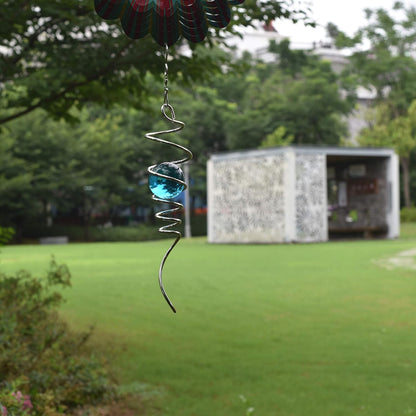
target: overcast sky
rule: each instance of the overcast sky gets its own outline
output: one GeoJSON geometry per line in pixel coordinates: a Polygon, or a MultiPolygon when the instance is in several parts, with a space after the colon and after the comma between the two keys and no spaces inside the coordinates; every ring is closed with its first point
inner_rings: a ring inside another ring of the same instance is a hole
{"type": "MultiPolygon", "coordinates": [[[[314,29],[310,28],[306,28],[301,24],[293,24],[283,21],[279,21],[275,23],[276,28],[281,35],[289,37],[293,43],[310,43],[314,41],[319,41],[325,39],[325,27],[328,22],[334,23],[343,31],[350,35],[354,33],[356,29],[364,25],[366,21],[365,18],[364,9],[385,8],[383,9],[391,10],[395,0],[310,0],[312,11],[312,17],[321,26],[314,29]]],[[[412,5],[416,6],[416,0],[402,0],[406,6],[412,5]]]]}

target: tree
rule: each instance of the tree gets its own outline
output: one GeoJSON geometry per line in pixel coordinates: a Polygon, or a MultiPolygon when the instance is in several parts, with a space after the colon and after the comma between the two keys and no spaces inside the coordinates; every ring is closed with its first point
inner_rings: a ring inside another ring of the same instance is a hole
{"type": "Polygon", "coordinates": [[[394,5],[394,11],[391,15],[384,9],[366,9],[367,25],[359,29],[355,36],[349,37],[340,31],[336,40],[339,47],[354,47],[357,51],[352,54],[348,71],[356,76],[358,84],[376,90],[376,104],[383,102],[387,103],[391,119],[406,114],[408,107],[416,97],[416,62],[414,58],[416,50],[416,10],[414,6],[405,7],[402,2],[396,1],[394,5]]]}
{"type": "MultiPolygon", "coordinates": [[[[93,0],[63,0],[59,1],[39,0],[1,0],[0,15],[0,125],[41,108],[56,118],[64,117],[70,119],[75,116],[70,111],[73,106],[80,108],[88,102],[96,102],[108,107],[116,103],[123,103],[142,109],[151,90],[146,73],[151,72],[158,75],[163,70],[160,49],[149,37],[136,42],[128,38],[122,32],[118,21],[104,23],[93,11],[93,0]]],[[[180,77],[184,82],[204,79],[218,70],[224,62],[212,59],[212,55],[203,53],[210,45],[209,41],[202,44],[191,45],[191,58],[184,53],[184,48],[170,48],[175,58],[171,63],[171,75],[180,77]]],[[[305,11],[293,9],[291,0],[264,0],[260,2],[247,0],[243,6],[235,8],[233,23],[228,30],[233,30],[233,24],[250,25],[254,19],[269,20],[280,18],[307,19],[305,11]]]]}
{"type": "Polygon", "coordinates": [[[286,146],[290,145],[293,141],[294,140],[294,136],[292,135],[288,135],[285,127],[281,126],[280,126],[272,133],[266,136],[266,137],[261,143],[259,147],[260,148],[267,148],[281,146],[286,146]]]}
{"type": "Polygon", "coordinates": [[[412,168],[409,157],[411,152],[413,131],[410,123],[414,109],[412,102],[416,99],[416,6],[405,7],[401,1],[395,1],[392,13],[380,8],[366,10],[367,25],[357,31],[356,35],[349,37],[340,31],[336,40],[339,47],[352,47],[357,49],[351,57],[348,72],[356,77],[356,84],[365,86],[375,91],[376,95],[374,103],[376,109],[371,121],[370,127],[364,131],[360,139],[361,143],[380,145],[395,148],[399,155],[403,174],[403,183],[405,205],[409,206],[411,202],[409,179],[412,175],[412,168]]]}
{"type": "Polygon", "coordinates": [[[290,48],[290,42],[287,38],[278,43],[272,41],[269,46],[269,50],[276,55],[277,60],[275,64],[278,68],[287,74],[292,76],[294,78],[307,66],[311,64],[311,56],[307,54],[304,50],[294,50],[290,48]]]}
{"type": "MultiPolygon", "coordinates": [[[[259,146],[264,138],[274,132],[280,127],[284,127],[288,135],[293,137],[294,144],[337,144],[339,140],[346,132],[346,127],[342,117],[350,112],[354,104],[353,97],[349,95],[342,97],[340,93],[340,78],[333,72],[329,63],[320,61],[318,57],[299,51],[290,50],[288,42],[284,42],[278,45],[272,45],[272,49],[276,54],[276,62],[271,64],[258,63],[246,74],[243,80],[244,86],[242,97],[235,101],[235,111],[227,113],[227,142],[230,149],[255,148],[259,146]]],[[[229,82],[236,83],[236,79],[230,78],[229,82]]]]}
{"type": "Polygon", "coordinates": [[[7,225],[15,225],[22,222],[26,218],[32,218],[35,206],[30,194],[31,188],[31,184],[33,176],[31,172],[27,171],[25,161],[19,158],[13,153],[14,145],[14,139],[9,135],[4,135],[0,143],[0,223],[2,226],[7,225]]]}
{"type": "Polygon", "coordinates": [[[340,31],[338,27],[334,24],[330,22],[329,22],[326,27],[326,31],[327,35],[331,40],[334,43],[336,43],[336,41],[339,35],[340,35],[340,31]]]}
{"type": "Polygon", "coordinates": [[[399,156],[403,174],[403,183],[405,206],[410,208],[411,204],[410,181],[410,160],[412,152],[416,150],[416,99],[410,106],[406,115],[399,116],[393,119],[389,118],[390,110],[386,104],[382,104],[377,107],[371,112],[370,127],[364,129],[358,139],[359,143],[364,146],[393,147],[399,156]]]}
{"type": "Polygon", "coordinates": [[[13,225],[19,232],[29,221],[46,224],[52,205],[59,214],[80,212],[86,226],[90,223],[92,213],[98,209],[105,219],[112,219],[120,206],[138,205],[143,206],[149,205],[147,187],[137,185],[145,179],[147,165],[151,164],[154,158],[151,143],[145,139],[143,129],[151,129],[148,116],[138,110],[117,108],[108,113],[100,108],[89,106],[80,111],[72,110],[72,114],[81,121],[72,125],[62,120],[51,120],[43,110],[37,110],[18,120],[8,123],[3,132],[3,139],[0,143],[0,221],[4,224],[13,225]]]}

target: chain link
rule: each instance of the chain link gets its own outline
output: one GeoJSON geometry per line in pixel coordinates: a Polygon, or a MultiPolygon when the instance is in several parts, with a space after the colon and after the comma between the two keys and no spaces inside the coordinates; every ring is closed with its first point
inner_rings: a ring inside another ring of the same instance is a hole
{"type": "Polygon", "coordinates": [[[169,49],[167,44],[165,44],[164,53],[163,51],[164,59],[164,105],[169,106],[169,99],[168,94],[169,90],[168,85],[168,72],[169,70],[168,63],[169,49]]]}

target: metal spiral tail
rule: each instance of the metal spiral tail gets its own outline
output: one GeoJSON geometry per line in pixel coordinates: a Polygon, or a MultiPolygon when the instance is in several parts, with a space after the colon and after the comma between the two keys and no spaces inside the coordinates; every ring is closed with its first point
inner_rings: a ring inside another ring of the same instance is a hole
{"type": "MultiPolygon", "coordinates": [[[[168,145],[181,150],[185,153],[185,157],[181,159],[173,161],[167,163],[179,166],[192,159],[193,155],[191,151],[185,147],[176,143],[161,138],[161,136],[178,132],[183,129],[185,125],[183,122],[176,119],[175,111],[169,102],[168,93],[168,47],[165,45],[164,56],[165,61],[164,82],[164,102],[161,107],[161,112],[165,120],[169,123],[174,124],[173,128],[162,131],[148,133],[144,136],[148,139],[159,143],[168,145]]],[[[173,227],[182,223],[181,219],[172,216],[172,214],[183,211],[183,205],[178,202],[174,201],[170,197],[164,198],[160,197],[154,194],[151,198],[157,202],[170,204],[171,208],[158,212],[155,217],[169,223],[159,228],[159,232],[172,234],[176,236],[174,241],[165,254],[161,262],[159,270],[159,285],[162,293],[165,299],[174,313],[176,313],[176,310],[169,298],[164,288],[162,275],[165,263],[169,255],[182,236],[179,230],[174,230],[173,227]]],[[[187,188],[187,184],[182,179],[156,171],[158,164],[155,164],[147,168],[148,173],[155,176],[177,184],[184,190],[187,188]]]]}

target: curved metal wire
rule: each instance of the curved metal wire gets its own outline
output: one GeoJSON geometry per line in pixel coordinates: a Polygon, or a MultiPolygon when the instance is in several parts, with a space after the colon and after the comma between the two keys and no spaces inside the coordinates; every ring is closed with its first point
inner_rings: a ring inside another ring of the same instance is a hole
{"type": "MultiPolygon", "coordinates": [[[[161,113],[166,121],[175,125],[177,127],[161,131],[148,133],[144,136],[150,140],[177,148],[185,152],[185,157],[171,162],[177,165],[182,164],[192,159],[193,155],[191,151],[185,147],[176,143],[160,138],[160,136],[175,133],[183,129],[185,125],[183,122],[176,119],[175,111],[169,102],[168,91],[169,93],[168,82],[168,46],[165,44],[164,55],[164,102],[161,107],[161,113]]],[[[169,255],[182,236],[180,231],[171,229],[183,221],[170,215],[176,212],[181,212],[184,206],[178,202],[167,199],[162,199],[153,195],[152,199],[158,202],[170,204],[173,208],[161,211],[155,214],[156,218],[170,223],[159,228],[158,232],[174,234],[176,238],[165,254],[161,262],[159,270],[159,285],[162,293],[165,299],[174,313],[176,313],[176,310],[169,298],[164,288],[162,275],[165,263],[169,255]]],[[[187,184],[179,179],[159,173],[153,170],[159,165],[155,164],[147,168],[148,173],[155,176],[171,180],[184,186],[184,190],[187,188],[187,184]]]]}

